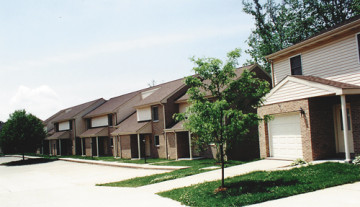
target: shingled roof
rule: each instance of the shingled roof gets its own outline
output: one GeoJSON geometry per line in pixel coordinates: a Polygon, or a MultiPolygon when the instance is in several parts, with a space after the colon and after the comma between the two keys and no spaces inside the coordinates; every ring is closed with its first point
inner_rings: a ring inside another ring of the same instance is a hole
{"type": "MultiPolygon", "coordinates": [[[[165,83],[151,87],[147,90],[152,90],[158,88],[155,92],[138,103],[135,107],[137,107],[151,105],[159,103],[165,103],[167,98],[172,94],[184,87],[185,87],[185,83],[184,82],[185,78],[181,78],[176,80],[165,83]]],[[[143,91],[146,92],[146,90],[143,91]]]]}
{"type": "Polygon", "coordinates": [[[88,118],[98,116],[114,113],[119,107],[135,96],[141,92],[139,91],[135,91],[137,92],[134,92],[111,98],[103,104],[91,112],[87,114],[84,118],[88,118]]]}
{"type": "Polygon", "coordinates": [[[290,77],[293,77],[309,81],[320,83],[322,84],[331,86],[344,89],[360,89],[360,86],[346,83],[342,82],[335,81],[318,77],[314,76],[308,76],[298,75],[294,75],[290,77]]]}
{"type": "MultiPolygon", "coordinates": [[[[245,70],[250,70],[254,69],[257,65],[256,64],[252,64],[252,65],[245,66],[238,68],[235,70],[235,75],[236,73],[235,79],[239,78],[244,71],[245,70]]],[[[181,102],[185,102],[189,99],[189,95],[187,94],[184,95],[177,100],[176,102],[180,103],[181,102]]],[[[210,97],[211,96],[211,92],[210,91],[206,91],[206,97],[210,97]]],[[[208,83],[211,81],[207,80],[204,80],[204,83],[208,83]]],[[[201,91],[205,91],[203,90],[201,89],[201,91]]]]}
{"type": "Polygon", "coordinates": [[[100,100],[104,100],[101,98],[99,99],[98,99],[88,102],[78,105],[68,108],[63,110],[64,112],[53,120],[55,122],[65,121],[70,120],[75,118],[75,116],[82,112],[82,111],[86,109],[95,103],[100,100]]]}

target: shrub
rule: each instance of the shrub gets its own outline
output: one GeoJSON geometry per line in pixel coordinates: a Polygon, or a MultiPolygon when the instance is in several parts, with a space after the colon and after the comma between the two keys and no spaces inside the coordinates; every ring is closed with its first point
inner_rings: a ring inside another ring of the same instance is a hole
{"type": "Polygon", "coordinates": [[[290,165],[293,166],[303,165],[307,164],[307,162],[300,158],[299,158],[295,160],[294,160],[292,164],[290,165]]]}
{"type": "Polygon", "coordinates": [[[351,162],[355,165],[360,165],[360,156],[356,156],[354,160],[351,162]]]}

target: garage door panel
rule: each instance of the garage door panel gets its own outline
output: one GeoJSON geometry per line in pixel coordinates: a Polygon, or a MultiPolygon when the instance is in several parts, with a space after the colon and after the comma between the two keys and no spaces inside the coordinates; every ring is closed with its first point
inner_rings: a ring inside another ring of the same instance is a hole
{"type": "Polygon", "coordinates": [[[303,157],[302,152],[302,143],[300,125],[300,117],[298,113],[292,114],[280,115],[274,116],[274,119],[269,122],[270,137],[272,145],[271,152],[271,156],[277,158],[294,159],[303,157]]]}

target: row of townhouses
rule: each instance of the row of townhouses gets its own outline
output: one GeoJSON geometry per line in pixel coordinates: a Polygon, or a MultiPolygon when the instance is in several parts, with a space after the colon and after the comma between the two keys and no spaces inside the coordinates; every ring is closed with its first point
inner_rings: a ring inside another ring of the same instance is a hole
{"type": "MultiPolygon", "coordinates": [[[[125,158],[142,158],[145,156],[149,157],[174,159],[183,158],[192,158],[196,156],[214,157],[216,153],[214,146],[209,146],[209,150],[200,154],[195,150],[196,146],[192,146],[191,138],[191,134],[182,127],[182,122],[176,123],[172,116],[176,113],[184,112],[188,106],[186,93],[188,88],[185,84],[183,79],[179,79],[112,98],[108,100],[99,99],[59,111],[48,119],[44,121],[48,135],[43,144],[43,153],[53,155],[111,156],[125,158]]],[[[235,71],[239,78],[245,69],[255,73],[258,77],[270,82],[272,78],[264,71],[257,64],[239,68],[235,71]]],[[[258,152],[258,144],[251,146],[258,152]]],[[[244,145],[244,149],[248,148],[244,145]]]]}
{"type": "MultiPolygon", "coordinates": [[[[259,138],[257,146],[247,147],[246,142],[242,144],[244,150],[237,150],[237,154],[243,152],[249,153],[260,151],[260,157],[265,158],[292,159],[302,158],[309,161],[340,156],[348,160],[356,154],[360,154],[360,17],[358,16],[310,38],[266,57],[272,67],[271,77],[256,64],[240,68],[236,70],[238,78],[245,68],[256,73],[257,77],[272,83],[272,90],[265,96],[263,105],[257,109],[260,116],[271,115],[272,119],[267,122],[261,122],[258,127],[259,138]]],[[[191,141],[191,134],[183,128],[182,122],[176,123],[172,117],[174,113],[184,112],[188,106],[186,93],[187,89],[183,79],[180,79],[113,98],[107,101],[100,99],[59,111],[44,122],[49,135],[44,146],[44,153],[56,155],[71,154],[94,156],[110,155],[123,158],[139,158],[145,156],[175,159],[182,158],[190,158],[200,155],[195,151],[191,141]]],[[[208,151],[200,156],[214,157],[214,148],[210,146],[208,151]]]]}

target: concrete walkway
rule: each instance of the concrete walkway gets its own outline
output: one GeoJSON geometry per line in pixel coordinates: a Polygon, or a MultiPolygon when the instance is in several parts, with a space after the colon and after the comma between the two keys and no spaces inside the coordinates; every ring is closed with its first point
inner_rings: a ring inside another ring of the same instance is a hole
{"type": "MultiPolygon", "coordinates": [[[[149,185],[136,188],[147,192],[156,193],[160,192],[188,186],[204,182],[213,181],[221,179],[221,169],[212,171],[198,174],[177,179],[149,185]]],[[[232,177],[248,173],[253,171],[276,170],[282,169],[290,165],[293,161],[275,160],[260,160],[253,162],[244,164],[231,167],[225,168],[225,178],[232,177]]]]}
{"type": "Polygon", "coordinates": [[[186,166],[163,166],[159,165],[143,164],[127,163],[113,162],[97,160],[76,159],[70,158],[59,158],[59,160],[74,162],[81,163],[92,164],[108,166],[116,167],[135,168],[145,169],[158,170],[176,170],[185,168],[189,168],[186,166]]]}
{"type": "Polygon", "coordinates": [[[249,206],[254,207],[274,207],[272,206],[281,207],[289,207],[287,206],[296,207],[301,207],[305,206],[310,207],[319,207],[323,206],[330,207],[340,207],[338,206],[347,207],[360,207],[360,198],[359,200],[360,192],[360,182],[355,182],[357,183],[343,185],[324,189],[308,193],[302,194],[280,199],[270,201],[249,206]]]}

